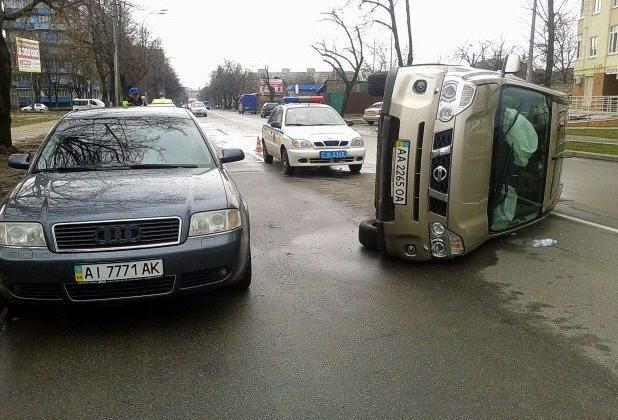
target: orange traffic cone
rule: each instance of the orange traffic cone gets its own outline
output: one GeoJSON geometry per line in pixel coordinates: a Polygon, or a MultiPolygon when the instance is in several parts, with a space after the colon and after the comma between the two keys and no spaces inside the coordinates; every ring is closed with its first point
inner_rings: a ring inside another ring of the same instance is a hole
{"type": "Polygon", "coordinates": [[[260,138],[258,135],[256,145],[256,152],[261,153],[262,151],[262,143],[260,138]]]}

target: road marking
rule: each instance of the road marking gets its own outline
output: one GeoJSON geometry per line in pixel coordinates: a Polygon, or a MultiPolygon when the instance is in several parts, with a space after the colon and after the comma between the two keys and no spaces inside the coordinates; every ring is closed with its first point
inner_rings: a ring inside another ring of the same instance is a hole
{"type": "Polygon", "coordinates": [[[558,217],[562,218],[576,222],[586,225],[598,228],[618,235],[618,229],[608,226],[593,222],[582,219],[564,214],[555,212],[551,213],[558,217]]]}

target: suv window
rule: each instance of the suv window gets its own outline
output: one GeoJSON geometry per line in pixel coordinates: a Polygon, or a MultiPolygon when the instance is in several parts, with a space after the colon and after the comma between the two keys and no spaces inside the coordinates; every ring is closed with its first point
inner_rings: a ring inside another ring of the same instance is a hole
{"type": "Polygon", "coordinates": [[[550,135],[550,111],[546,96],[540,93],[517,87],[505,86],[502,91],[500,103],[497,110],[494,137],[488,213],[491,232],[506,230],[531,221],[539,217],[541,213],[545,186],[546,168],[550,135]]]}

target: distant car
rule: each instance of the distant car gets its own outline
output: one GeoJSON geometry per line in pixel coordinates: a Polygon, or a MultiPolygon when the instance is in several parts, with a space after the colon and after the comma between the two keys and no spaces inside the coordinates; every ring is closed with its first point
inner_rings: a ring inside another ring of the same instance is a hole
{"type": "Polygon", "coordinates": [[[262,118],[269,117],[271,114],[272,110],[276,108],[279,104],[272,102],[266,102],[262,107],[261,112],[260,114],[262,118]]]}
{"type": "Polygon", "coordinates": [[[128,109],[110,108],[68,113],[55,127],[34,157],[27,154],[10,155],[9,167],[27,171],[23,180],[0,203],[0,295],[14,302],[52,302],[81,303],[127,300],[202,292],[218,288],[247,289],[251,282],[251,265],[249,215],[246,203],[222,164],[243,159],[245,154],[239,149],[223,149],[218,153],[201,131],[195,118],[189,111],[178,108],[132,107],[128,109]]]}
{"type": "MultiPolygon", "coordinates": [[[[39,103],[35,103],[34,106],[34,112],[48,112],[48,108],[46,105],[39,103]]],[[[32,105],[28,105],[28,106],[21,108],[21,112],[33,112],[32,105]]]]}
{"type": "Polygon", "coordinates": [[[207,116],[207,109],[204,103],[200,101],[195,101],[191,103],[190,103],[188,108],[194,115],[199,116],[207,116]]]}
{"type": "Polygon", "coordinates": [[[369,125],[372,125],[379,120],[380,116],[380,112],[382,108],[382,102],[376,102],[366,109],[365,109],[364,113],[363,118],[369,125]]]}
{"type": "Polygon", "coordinates": [[[345,120],[329,105],[304,103],[280,105],[273,110],[267,124],[262,127],[263,156],[266,163],[273,163],[273,156],[281,160],[285,174],[292,175],[297,167],[348,165],[351,172],[356,173],[360,172],[364,159],[366,151],[362,137],[354,130],[348,126],[345,120]]]}
{"type": "Polygon", "coordinates": [[[105,103],[98,99],[73,99],[72,103],[72,107],[73,111],[77,111],[90,109],[97,108],[105,108],[105,103]]]}
{"type": "Polygon", "coordinates": [[[209,110],[211,109],[211,106],[209,101],[204,101],[204,104],[208,111],[209,110]]]}
{"type": "Polygon", "coordinates": [[[244,94],[240,96],[239,103],[239,107],[238,112],[242,114],[246,112],[254,114],[258,113],[257,112],[257,106],[258,102],[257,95],[253,94],[244,94]]]}
{"type": "Polygon", "coordinates": [[[175,107],[175,105],[171,99],[168,99],[162,98],[160,99],[153,99],[153,101],[147,106],[162,107],[175,107]]]}

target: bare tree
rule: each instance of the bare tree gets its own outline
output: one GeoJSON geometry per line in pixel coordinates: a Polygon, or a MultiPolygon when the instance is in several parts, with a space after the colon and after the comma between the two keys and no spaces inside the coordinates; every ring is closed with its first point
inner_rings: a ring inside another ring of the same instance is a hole
{"type": "Polygon", "coordinates": [[[550,87],[553,80],[553,75],[555,71],[559,71],[562,81],[566,82],[568,77],[569,71],[572,67],[575,60],[576,48],[576,34],[577,20],[572,10],[569,10],[569,4],[568,0],[562,0],[557,4],[552,0],[538,0],[537,15],[541,23],[536,29],[538,42],[535,44],[539,53],[537,57],[544,66],[543,81],[544,85],[550,87]]]}
{"type": "MultiPolygon", "coordinates": [[[[374,16],[373,22],[383,26],[389,30],[393,38],[398,65],[403,66],[404,62],[401,44],[397,25],[396,0],[360,0],[359,8],[365,6],[369,7],[369,13],[374,16]],[[386,13],[387,19],[380,18],[379,15],[386,13]]],[[[406,10],[407,34],[408,41],[406,65],[411,65],[413,62],[413,48],[412,39],[411,16],[409,0],[405,0],[406,10]]]]}
{"type": "Polygon", "coordinates": [[[269,102],[274,102],[275,90],[271,85],[270,82],[270,78],[268,66],[265,66],[263,75],[259,76],[263,79],[266,86],[269,92],[269,102]]]}
{"type": "Polygon", "coordinates": [[[338,10],[333,10],[325,14],[326,16],[325,20],[336,25],[337,29],[341,29],[345,32],[348,45],[340,50],[334,45],[329,47],[324,40],[311,47],[322,57],[324,62],[330,65],[345,84],[345,91],[342,106],[340,113],[343,116],[346,110],[348,101],[353,88],[357,81],[364,61],[362,37],[359,26],[350,29],[342,19],[338,10]],[[353,72],[353,76],[349,78],[345,68],[351,68],[353,72]]]}

